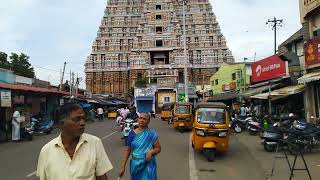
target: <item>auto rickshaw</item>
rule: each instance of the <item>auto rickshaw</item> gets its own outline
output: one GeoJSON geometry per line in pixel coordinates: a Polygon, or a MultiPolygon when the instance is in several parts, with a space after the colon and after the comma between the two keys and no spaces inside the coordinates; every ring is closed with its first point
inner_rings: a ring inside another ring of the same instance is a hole
{"type": "Polygon", "coordinates": [[[208,161],[213,161],[217,152],[225,152],[228,150],[229,142],[229,136],[228,132],[229,128],[229,120],[230,116],[226,105],[222,103],[216,102],[202,102],[197,104],[194,110],[194,120],[192,134],[192,147],[197,150],[199,150],[203,152],[208,161]]]}
{"type": "Polygon", "coordinates": [[[165,121],[166,119],[168,122],[171,121],[172,117],[172,111],[174,104],[175,103],[165,103],[164,105],[163,103],[161,114],[161,120],[165,121]]]}
{"type": "Polygon", "coordinates": [[[107,115],[108,119],[115,118],[116,118],[118,114],[117,111],[117,107],[110,107],[107,112],[107,115]]]}
{"type": "Polygon", "coordinates": [[[192,115],[193,109],[193,105],[190,103],[175,103],[173,111],[173,127],[177,129],[181,132],[184,132],[185,129],[192,129],[193,121],[193,113],[192,115]]]}

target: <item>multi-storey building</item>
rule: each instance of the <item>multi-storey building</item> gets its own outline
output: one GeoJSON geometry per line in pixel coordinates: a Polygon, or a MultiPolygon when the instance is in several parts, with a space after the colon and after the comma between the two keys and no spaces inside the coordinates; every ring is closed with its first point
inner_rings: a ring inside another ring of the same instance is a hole
{"type": "Polygon", "coordinates": [[[304,94],[305,96],[304,100],[306,117],[308,121],[316,121],[318,118],[320,121],[320,12],[320,0],[300,0],[300,19],[302,24],[304,28],[303,34],[304,48],[304,59],[305,57],[304,67],[305,75],[298,79],[299,83],[305,84],[305,90],[304,94]]]}
{"type": "Polygon", "coordinates": [[[93,44],[91,53],[88,57],[85,64],[86,82],[87,89],[93,93],[101,93],[112,94],[120,96],[126,96],[127,92],[134,86],[136,81],[140,79],[144,79],[150,83],[156,83],[160,86],[173,86],[177,83],[184,83],[184,67],[188,67],[188,76],[189,82],[196,85],[209,84],[210,78],[221,64],[225,61],[229,63],[234,61],[231,51],[227,47],[225,38],[222,33],[211,5],[208,0],[187,0],[185,6],[187,56],[185,59],[184,57],[183,14],[183,0],[109,0],[96,38],[93,44]]]}

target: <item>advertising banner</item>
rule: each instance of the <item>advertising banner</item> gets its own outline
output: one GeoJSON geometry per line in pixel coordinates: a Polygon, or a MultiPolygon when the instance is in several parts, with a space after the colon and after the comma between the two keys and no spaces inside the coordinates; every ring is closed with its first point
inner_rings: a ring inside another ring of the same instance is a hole
{"type": "Polygon", "coordinates": [[[287,71],[286,62],[282,60],[279,56],[280,55],[273,55],[273,56],[263,59],[252,64],[252,82],[257,82],[269,80],[285,76],[287,75],[287,71]]]}
{"type": "Polygon", "coordinates": [[[314,38],[310,40],[304,45],[305,57],[305,66],[310,68],[315,65],[320,65],[320,38],[314,38]]]}

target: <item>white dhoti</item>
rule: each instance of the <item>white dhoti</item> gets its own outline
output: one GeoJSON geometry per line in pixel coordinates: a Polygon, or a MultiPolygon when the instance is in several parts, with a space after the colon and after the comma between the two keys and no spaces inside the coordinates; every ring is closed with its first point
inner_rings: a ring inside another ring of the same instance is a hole
{"type": "Polygon", "coordinates": [[[12,122],[12,140],[15,141],[20,140],[20,123],[12,122]]]}
{"type": "Polygon", "coordinates": [[[12,140],[15,141],[20,140],[20,115],[19,111],[15,111],[12,118],[12,140]]]}

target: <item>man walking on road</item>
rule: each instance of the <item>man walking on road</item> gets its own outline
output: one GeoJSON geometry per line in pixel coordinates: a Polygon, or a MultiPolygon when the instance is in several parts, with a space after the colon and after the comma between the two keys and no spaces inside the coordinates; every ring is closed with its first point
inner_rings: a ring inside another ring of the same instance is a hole
{"type": "Polygon", "coordinates": [[[105,174],[113,168],[105,151],[101,140],[94,136],[84,133],[86,116],[81,106],[75,103],[70,103],[63,106],[60,110],[60,118],[59,126],[61,129],[61,133],[59,136],[48,143],[43,147],[40,153],[38,161],[37,174],[40,178],[40,180],[76,180],[80,179],[85,180],[107,180],[107,175],[105,174]]]}

